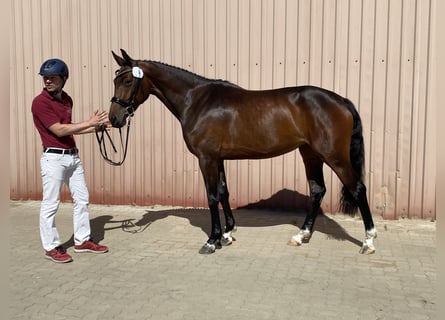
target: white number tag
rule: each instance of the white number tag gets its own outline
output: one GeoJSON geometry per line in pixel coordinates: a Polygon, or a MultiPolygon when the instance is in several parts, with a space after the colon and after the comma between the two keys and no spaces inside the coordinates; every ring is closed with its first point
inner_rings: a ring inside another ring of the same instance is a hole
{"type": "Polygon", "coordinates": [[[142,69],[136,66],[132,68],[132,73],[133,77],[140,79],[142,79],[144,74],[142,69]]]}

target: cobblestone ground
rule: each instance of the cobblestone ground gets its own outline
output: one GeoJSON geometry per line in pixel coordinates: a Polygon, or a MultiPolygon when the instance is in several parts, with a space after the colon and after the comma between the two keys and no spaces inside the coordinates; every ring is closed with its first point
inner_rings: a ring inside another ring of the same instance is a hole
{"type": "Polygon", "coordinates": [[[74,261],[68,264],[57,264],[45,259],[39,236],[38,221],[40,202],[10,202],[10,208],[10,299],[10,319],[46,320],[51,319],[154,319],[158,320],[238,319],[261,320],[310,319],[436,319],[436,222],[418,220],[385,221],[375,216],[378,233],[376,242],[377,252],[367,257],[358,253],[364,232],[361,220],[339,215],[324,215],[319,217],[311,242],[295,248],[285,244],[296,233],[304,218],[303,214],[281,211],[259,210],[234,210],[238,228],[233,245],[223,248],[208,256],[199,255],[198,251],[207,238],[210,222],[208,210],[154,207],[110,206],[91,205],[91,222],[94,239],[110,247],[109,253],[102,255],[74,253],[72,238],[72,203],[62,204],[57,215],[57,225],[61,236],[74,261]]]}

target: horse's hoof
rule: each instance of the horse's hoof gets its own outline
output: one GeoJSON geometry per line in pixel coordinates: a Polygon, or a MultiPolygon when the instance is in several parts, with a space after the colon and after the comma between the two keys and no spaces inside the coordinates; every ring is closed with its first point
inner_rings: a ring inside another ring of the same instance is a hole
{"type": "Polygon", "coordinates": [[[234,239],[232,236],[232,232],[236,231],[234,230],[224,233],[221,239],[221,245],[223,246],[227,246],[232,244],[234,239]]]}
{"type": "Polygon", "coordinates": [[[374,240],[377,236],[377,232],[375,228],[372,229],[367,231],[366,232],[366,238],[359,252],[361,254],[372,254],[376,251],[374,245],[374,240]]]}
{"type": "Polygon", "coordinates": [[[233,238],[231,237],[224,237],[222,238],[221,239],[221,245],[223,246],[227,246],[232,244],[233,240],[233,238]]]}
{"type": "Polygon", "coordinates": [[[311,236],[311,235],[310,231],[306,230],[302,230],[297,234],[295,235],[289,240],[287,244],[291,246],[300,246],[304,243],[308,243],[311,236]]]}
{"type": "Polygon", "coordinates": [[[215,249],[220,249],[222,248],[220,240],[216,240],[213,244],[206,242],[203,246],[199,251],[200,254],[211,254],[215,252],[217,250],[215,249]]]}
{"type": "Polygon", "coordinates": [[[290,246],[301,246],[302,243],[295,240],[296,239],[291,238],[288,242],[287,244],[290,246]]]}
{"type": "Polygon", "coordinates": [[[361,247],[361,248],[359,252],[361,254],[372,254],[376,252],[375,247],[371,247],[365,244],[361,247]]]}
{"type": "Polygon", "coordinates": [[[211,254],[215,252],[216,250],[216,245],[214,244],[205,243],[199,251],[200,254],[211,254]]]}

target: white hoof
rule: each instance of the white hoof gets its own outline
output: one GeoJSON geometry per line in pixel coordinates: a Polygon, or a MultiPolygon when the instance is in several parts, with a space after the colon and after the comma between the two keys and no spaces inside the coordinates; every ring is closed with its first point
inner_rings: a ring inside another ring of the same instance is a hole
{"type": "Polygon", "coordinates": [[[200,254],[211,254],[215,252],[216,250],[216,245],[214,244],[205,243],[201,249],[199,251],[200,254]]]}
{"type": "Polygon", "coordinates": [[[310,239],[311,235],[310,231],[308,230],[300,230],[298,234],[294,235],[288,242],[288,245],[293,246],[298,246],[302,245],[303,242],[307,242],[310,239]]]}
{"type": "Polygon", "coordinates": [[[227,246],[232,244],[233,240],[232,233],[232,231],[228,232],[227,232],[222,235],[222,237],[221,241],[223,246],[227,246]]]}
{"type": "Polygon", "coordinates": [[[361,254],[373,254],[375,251],[375,247],[370,247],[364,243],[359,252],[361,254]]]}
{"type": "Polygon", "coordinates": [[[367,231],[366,232],[366,238],[359,252],[361,254],[373,254],[376,250],[374,244],[374,239],[377,238],[377,232],[375,228],[372,229],[367,231]]]}

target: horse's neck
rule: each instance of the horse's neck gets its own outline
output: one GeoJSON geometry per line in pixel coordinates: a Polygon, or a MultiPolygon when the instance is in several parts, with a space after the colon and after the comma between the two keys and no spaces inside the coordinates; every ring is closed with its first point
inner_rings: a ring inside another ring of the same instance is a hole
{"type": "Polygon", "coordinates": [[[152,94],[159,98],[180,122],[182,120],[185,109],[187,105],[186,101],[189,91],[204,83],[206,79],[181,69],[158,62],[149,61],[147,62],[148,68],[148,72],[150,79],[154,86],[152,94]]]}

